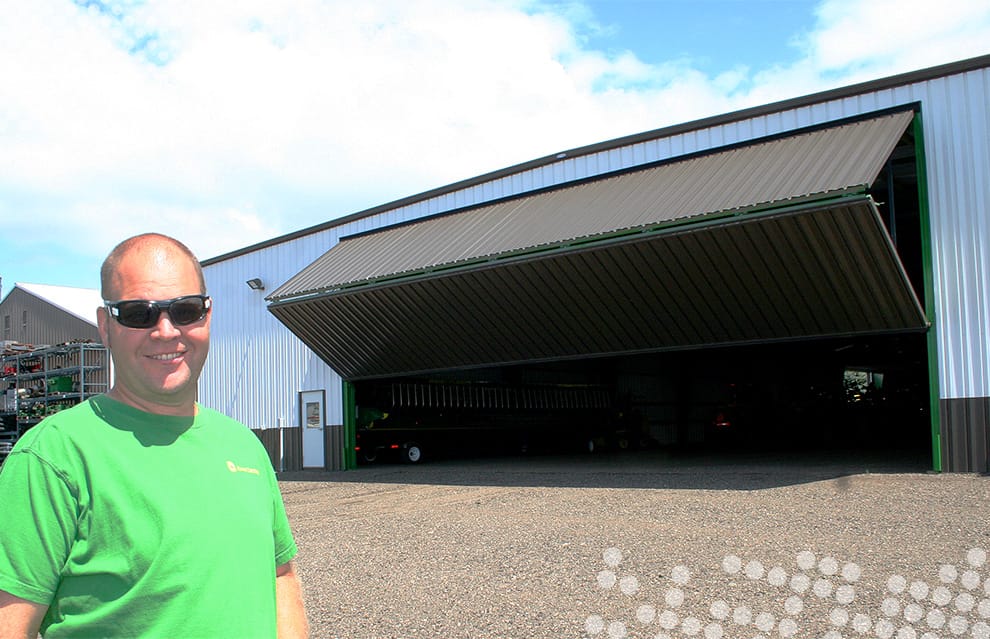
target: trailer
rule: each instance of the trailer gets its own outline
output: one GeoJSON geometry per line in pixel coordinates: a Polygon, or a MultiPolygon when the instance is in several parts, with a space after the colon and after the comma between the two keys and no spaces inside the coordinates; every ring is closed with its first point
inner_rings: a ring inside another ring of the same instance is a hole
{"type": "Polygon", "coordinates": [[[607,387],[595,385],[513,385],[472,381],[392,381],[367,383],[358,390],[356,435],[358,459],[366,463],[375,461],[386,455],[411,463],[419,463],[425,454],[448,453],[463,454],[523,453],[572,449],[592,452],[607,446],[622,448],[630,446],[629,422],[617,405],[614,393],[607,387]]]}

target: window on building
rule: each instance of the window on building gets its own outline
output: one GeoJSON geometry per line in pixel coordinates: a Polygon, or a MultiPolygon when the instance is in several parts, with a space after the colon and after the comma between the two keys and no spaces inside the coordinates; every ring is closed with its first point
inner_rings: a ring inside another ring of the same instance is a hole
{"type": "Polygon", "coordinates": [[[25,335],[28,327],[28,310],[23,310],[22,315],[22,333],[25,335]]]}
{"type": "Polygon", "coordinates": [[[7,340],[11,339],[11,317],[9,314],[4,316],[3,329],[3,339],[7,340]]]}

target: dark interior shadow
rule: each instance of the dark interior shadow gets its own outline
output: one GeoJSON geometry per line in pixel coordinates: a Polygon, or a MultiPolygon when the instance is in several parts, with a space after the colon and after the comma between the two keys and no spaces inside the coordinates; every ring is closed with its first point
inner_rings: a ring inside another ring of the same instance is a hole
{"type": "Polygon", "coordinates": [[[379,464],[359,467],[355,470],[331,472],[308,470],[279,473],[279,481],[412,484],[468,486],[714,490],[760,490],[827,480],[862,474],[926,473],[931,471],[932,460],[914,451],[836,451],[808,453],[796,453],[792,451],[764,452],[674,452],[653,450],[591,455],[495,457],[425,461],[419,464],[379,464]]]}

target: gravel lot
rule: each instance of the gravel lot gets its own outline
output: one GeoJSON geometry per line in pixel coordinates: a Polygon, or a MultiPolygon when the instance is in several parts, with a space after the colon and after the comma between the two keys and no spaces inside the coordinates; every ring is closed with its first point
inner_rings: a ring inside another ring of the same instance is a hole
{"type": "Polygon", "coordinates": [[[976,474],[927,474],[925,460],[787,456],[787,461],[755,457],[681,457],[652,452],[614,456],[495,459],[428,463],[418,466],[380,465],[342,473],[288,472],[280,477],[288,513],[301,551],[297,561],[302,576],[313,637],[375,638],[436,637],[560,638],[565,637],[881,637],[990,636],[990,479],[976,474]]]}

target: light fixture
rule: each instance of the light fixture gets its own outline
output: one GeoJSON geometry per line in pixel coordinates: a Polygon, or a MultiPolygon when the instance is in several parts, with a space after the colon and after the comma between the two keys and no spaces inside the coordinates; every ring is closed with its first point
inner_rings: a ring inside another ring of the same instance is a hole
{"type": "Polygon", "coordinates": [[[253,290],[263,290],[265,289],[263,281],[259,278],[253,278],[246,281],[247,285],[253,290]]]}

